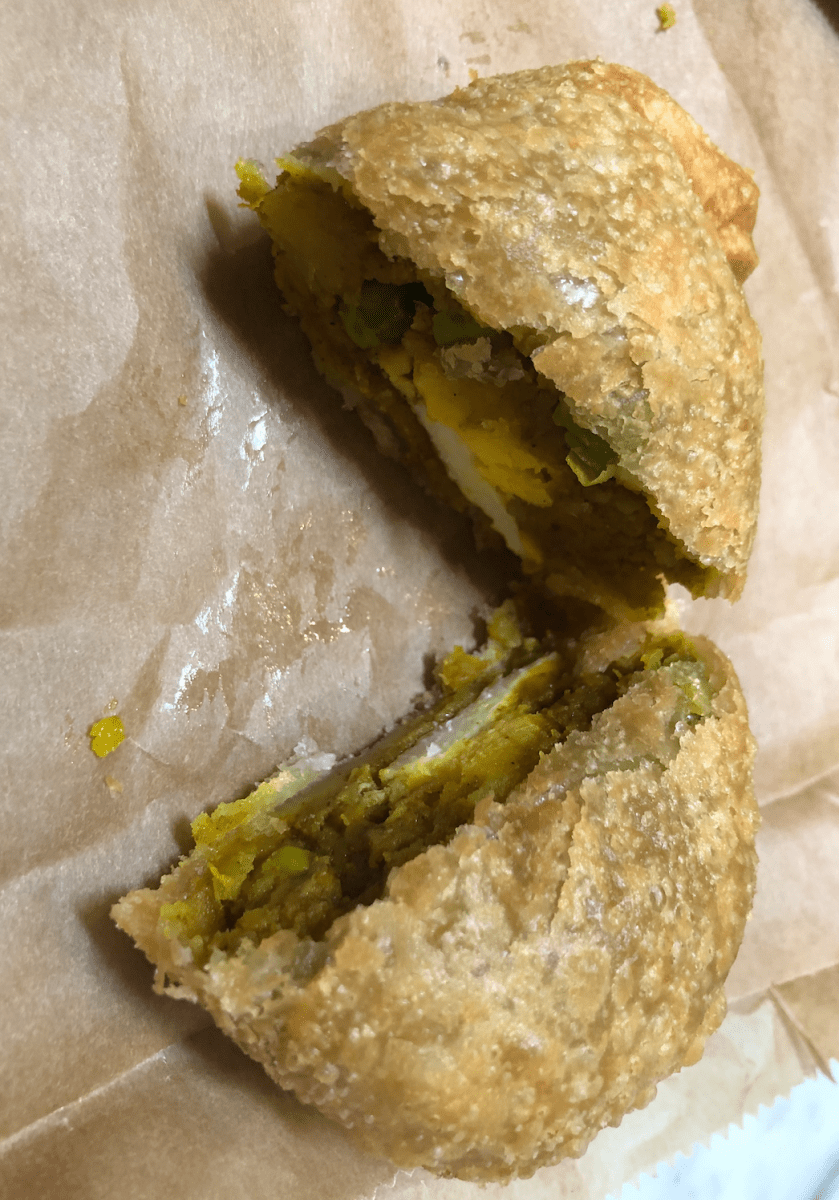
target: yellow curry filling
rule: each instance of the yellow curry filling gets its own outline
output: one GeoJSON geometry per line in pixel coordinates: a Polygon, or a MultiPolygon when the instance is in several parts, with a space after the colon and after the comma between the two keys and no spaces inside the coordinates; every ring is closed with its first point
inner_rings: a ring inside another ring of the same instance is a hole
{"type": "Polygon", "coordinates": [[[196,962],[204,963],[213,952],[234,953],[246,939],[256,943],[282,929],[319,940],[338,916],[382,897],[390,870],[423,852],[428,846],[448,842],[458,828],[472,819],[477,802],[488,796],[501,803],[527,777],[542,756],[575,729],[588,728],[594,715],[610,706],[640,671],[667,665],[678,672],[685,699],[683,718],[691,723],[710,712],[710,695],[704,670],[681,635],[650,642],[643,652],[599,675],[573,677],[568,650],[521,635],[513,607],[509,602],[491,620],[487,648],[471,655],[458,646],[437,670],[442,695],[434,707],[402,726],[360,760],[307,787],[306,772],[282,771],[246,797],[198,817],[192,827],[197,846],[190,860],[198,866],[187,895],[162,907],[160,917],[164,933],[190,946],[196,962]]]}
{"type": "Polygon", "coordinates": [[[444,502],[462,510],[469,503],[522,560],[526,571],[560,593],[574,595],[627,618],[648,617],[662,612],[663,575],[701,593],[704,573],[664,531],[644,498],[614,478],[618,455],[601,436],[576,424],[564,394],[536,371],[529,357],[540,339],[528,329],[499,332],[481,325],[440,281],[405,258],[384,254],[372,217],[334,172],[317,172],[289,157],[279,162],[285,170],[272,191],[252,164],[240,163],[241,195],[258,213],[274,244],[277,280],[289,308],[298,316],[323,374],[359,407],[382,447],[409,464],[444,502]]]}

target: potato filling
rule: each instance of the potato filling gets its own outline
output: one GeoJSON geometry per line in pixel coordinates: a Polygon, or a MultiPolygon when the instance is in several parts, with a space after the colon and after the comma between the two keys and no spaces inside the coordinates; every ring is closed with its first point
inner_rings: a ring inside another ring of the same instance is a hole
{"type": "Polygon", "coordinates": [[[258,212],[274,243],[277,280],[289,307],[299,318],[323,373],[359,409],[383,448],[410,464],[442,500],[460,509],[468,502],[522,560],[526,571],[558,592],[590,601],[622,617],[639,618],[659,614],[663,605],[662,574],[701,593],[703,572],[663,530],[644,499],[614,478],[619,456],[600,435],[577,424],[564,395],[536,370],[528,356],[540,343],[532,331],[497,332],[482,325],[441,282],[405,259],[382,252],[380,232],[340,178],[324,178],[291,158],[272,191],[252,167],[241,163],[242,195],[258,212]]]}
{"type": "Polygon", "coordinates": [[[510,603],[493,617],[487,649],[472,655],[457,646],[437,671],[443,695],[433,708],[399,728],[379,746],[332,777],[282,802],[276,777],[245,798],[198,817],[192,825],[197,847],[192,857],[207,865],[197,875],[190,895],[161,909],[164,932],[189,944],[197,961],[204,962],[212,952],[234,953],[246,939],[256,943],[284,928],[317,941],[339,915],[382,897],[389,872],[434,844],[448,843],[458,828],[472,819],[477,802],[488,796],[502,803],[535,767],[540,757],[576,729],[584,729],[630,685],[637,672],[670,664],[685,695],[685,719],[693,722],[711,710],[703,665],[685,654],[685,638],[652,641],[645,651],[597,676],[573,676],[567,648],[522,637],[510,603]]]}

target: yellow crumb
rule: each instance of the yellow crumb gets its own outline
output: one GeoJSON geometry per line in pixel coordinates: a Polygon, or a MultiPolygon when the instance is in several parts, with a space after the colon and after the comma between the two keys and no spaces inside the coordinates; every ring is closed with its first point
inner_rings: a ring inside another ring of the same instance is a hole
{"type": "Polygon", "coordinates": [[[96,755],[101,758],[112,752],[121,744],[125,737],[125,731],[122,719],[118,716],[108,716],[95,723],[88,732],[91,740],[91,748],[96,755]]]}
{"type": "Polygon", "coordinates": [[[656,9],[656,15],[659,21],[659,31],[664,31],[673,27],[676,22],[676,12],[672,5],[667,4],[663,4],[656,9]]]}
{"type": "Polygon", "coordinates": [[[239,159],[236,164],[236,172],[240,181],[238,192],[244,207],[253,207],[260,202],[270,189],[263,175],[261,166],[254,160],[239,159]]]}
{"type": "Polygon", "coordinates": [[[178,396],[178,404],[183,407],[187,406],[188,402],[188,398],[185,393],[178,396]]]}

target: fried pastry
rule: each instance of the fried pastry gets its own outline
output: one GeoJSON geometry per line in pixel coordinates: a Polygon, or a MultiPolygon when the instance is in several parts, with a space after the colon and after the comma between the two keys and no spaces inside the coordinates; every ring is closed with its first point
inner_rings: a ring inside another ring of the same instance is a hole
{"type": "Polygon", "coordinates": [[[740,285],[756,261],[750,237],[758,194],[750,175],[723,155],[668,95],[634,71],[591,61],[479,81],[435,103],[388,104],[330,127],[283,159],[275,188],[253,163],[239,163],[240,193],[270,232],[285,303],[300,319],[321,370],[367,422],[382,450],[403,460],[440,499],[472,514],[481,537],[505,541],[531,580],[493,616],[483,651],[454,650],[439,667],[437,697],[365,754],[324,775],[306,761],[290,763],[248,796],[195,819],[195,849],[155,888],[129,893],[112,913],[155,965],[157,989],[203,1004],[221,1027],[279,1083],[349,1128],[364,1147],[399,1164],[475,1181],[507,1180],[582,1151],[599,1130],[650,1100],[660,1079],[696,1060],[725,1012],[723,985],[740,943],[754,893],[756,810],[750,777],[754,748],[740,687],[728,661],[706,640],[685,638],[663,614],[668,581],[701,595],[736,598],[743,585],[757,511],[762,410],[760,342],[740,285]],[[535,634],[523,616],[528,600],[543,619],[535,634]]]}
{"type": "Polygon", "coordinates": [[[312,343],[317,365],[372,428],[382,450],[403,460],[446,502],[471,509],[484,534],[490,529],[521,557],[525,570],[558,593],[592,601],[621,619],[649,618],[662,611],[665,582],[679,581],[695,595],[737,597],[742,589],[757,513],[763,402],[760,339],[739,284],[756,262],[751,236],[758,194],[751,176],[715,148],[697,124],[663,91],[631,69],[593,61],[481,80],[437,102],[390,104],[350,117],[278,161],[283,171],[272,190],[253,164],[240,163],[241,195],[255,209],[273,241],[278,285],[312,343]]]}
{"type": "Polygon", "coordinates": [[[742,696],[728,661],[708,643],[628,625],[581,641],[523,638],[509,603],[495,615],[483,653],[455,650],[439,669],[442,693],[434,708],[395,730],[385,743],[332,775],[311,781],[305,763],[282,771],[247,797],[194,821],[195,849],[155,890],[134,891],[114,906],[113,917],[157,966],[157,988],[205,1005],[219,1025],[279,1083],[349,1128],[364,1147],[397,1163],[482,1182],[529,1175],[541,1165],[581,1153],[598,1130],[651,1099],[658,1081],[701,1055],[703,1043],[724,1015],[723,983],[736,953],[751,904],[755,875],[752,745],[742,696]]]}

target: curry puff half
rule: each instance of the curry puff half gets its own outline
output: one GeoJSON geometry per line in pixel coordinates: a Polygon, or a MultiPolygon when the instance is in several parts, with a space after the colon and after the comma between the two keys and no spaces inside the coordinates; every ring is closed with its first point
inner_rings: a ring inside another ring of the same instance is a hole
{"type": "Polygon", "coordinates": [[[723,983],[740,943],[754,888],[756,812],[750,782],[752,747],[742,695],[727,660],[707,642],[639,624],[577,640],[524,637],[510,601],[490,621],[487,645],[473,654],[458,647],[439,665],[437,699],[366,754],[319,777],[305,762],[285,768],[249,795],[194,820],[195,849],[153,890],[134,891],[116,904],[112,915],[157,967],[157,989],[204,1004],[219,1025],[279,1083],[351,1129],[364,1147],[399,1164],[475,1180],[504,1180],[582,1151],[597,1131],[653,1098],[656,1082],[695,1059],[724,1014],[723,983]]]}
{"type": "Polygon", "coordinates": [[[665,582],[680,582],[694,595],[739,595],[753,539],[757,507],[763,403],[760,339],[740,285],[756,262],[751,236],[758,191],[750,175],[715,148],[698,125],[663,91],[634,71],[595,60],[481,80],[437,102],[390,104],[350,117],[278,161],[282,173],[271,189],[254,162],[239,163],[241,197],[255,209],[273,241],[278,285],[306,333],[323,374],[363,416],[384,452],[403,460],[446,503],[470,510],[484,534],[502,538],[530,573],[558,593],[591,601],[621,619],[644,619],[662,613],[665,582]]]}

